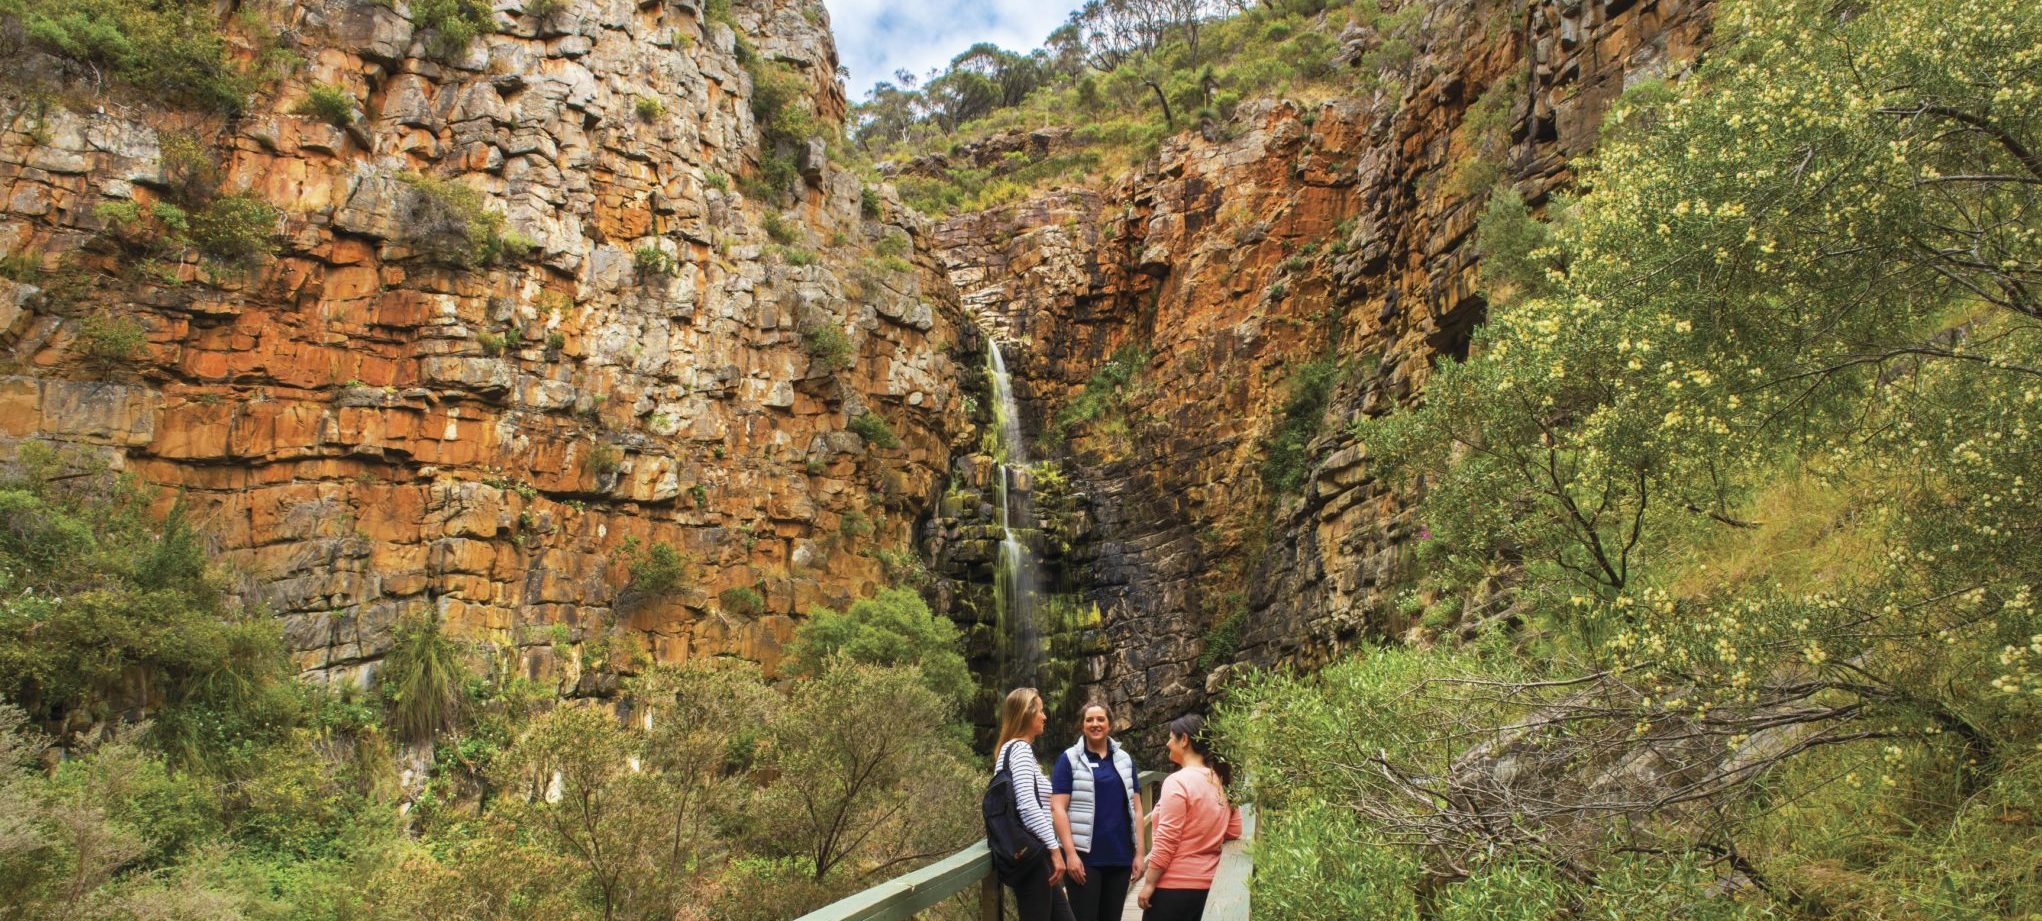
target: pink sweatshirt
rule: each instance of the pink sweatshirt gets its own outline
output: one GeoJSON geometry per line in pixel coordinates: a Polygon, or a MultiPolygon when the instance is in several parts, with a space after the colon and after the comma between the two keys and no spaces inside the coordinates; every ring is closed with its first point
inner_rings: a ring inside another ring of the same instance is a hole
{"type": "Polygon", "coordinates": [[[1147,866],[1162,869],[1158,889],[1209,889],[1217,868],[1223,842],[1241,837],[1240,813],[1227,803],[1215,775],[1207,768],[1187,768],[1175,771],[1164,780],[1154,813],[1154,832],[1147,866]]]}

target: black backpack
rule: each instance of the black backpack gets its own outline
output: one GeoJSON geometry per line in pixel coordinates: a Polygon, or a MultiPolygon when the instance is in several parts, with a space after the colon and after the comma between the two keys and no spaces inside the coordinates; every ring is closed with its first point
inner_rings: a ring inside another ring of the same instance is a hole
{"type": "Polygon", "coordinates": [[[1002,750],[1000,764],[982,799],[982,809],[993,870],[1002,881],[1011,886],[1020,884],[1034,875],[1049,852],[1040,840],[1023,822],[1018,807],[1018,794],[1008,762],[1011,743],[1002,750]]]}

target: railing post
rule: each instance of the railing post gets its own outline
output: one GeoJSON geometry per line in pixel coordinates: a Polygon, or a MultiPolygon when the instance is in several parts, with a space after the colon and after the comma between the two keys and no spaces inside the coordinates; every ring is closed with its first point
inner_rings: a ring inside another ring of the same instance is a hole
{"type": "Polygon", "coordinates": [[[1002,921],[1002,887],[995,873],[989,871],[982,880],[981,904],[981,921],[1002,921]]]}

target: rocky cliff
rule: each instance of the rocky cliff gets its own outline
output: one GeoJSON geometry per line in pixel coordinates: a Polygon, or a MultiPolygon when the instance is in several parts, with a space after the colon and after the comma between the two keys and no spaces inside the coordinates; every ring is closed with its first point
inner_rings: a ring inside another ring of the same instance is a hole
{"type": "MultiPolygon", "coordinates": [[[[1430,5],[1417,57],[1401,72],[1353,75],[1356,92],[1309,106],[1279,101],[1247,105],[1231,122],[1167,140],[1153,166],[1105,187],[1058,189],[1015,205],[946,220],[936,242],[966,307],[1007,338],[1030,431],[1065,434],[1055,451],[1089,506],[1072,540],[1067,579],[1102,607],[1101,654],[1087,665],[1089,681],[1142,727],[1197,707],[1233,662],[1316,664],[1352,642],[1401,636],[1414,626],[1389,601],[1415,578],[1404,551],[1423,525],[1409,520],[1346,433],[1353,418],[1407,406],[1440,356],[1463,355],[1487,307],[1475,284],[1472,232],[1493,180],[1508,180],[1535,206],[1574,179],[1569,163],[1592,148],[1604,113],[1624,88],[1641,79],[1676,76],[1694,61],[1707,40],[1709,4],[1703,0],[1550,0],[1516,5],[1461,1],[1430,5]],[[1059,417],[1114,362],[1134,364],[1132,379],[1092,398],[1087,418],[1059,417]],[[1282,489],[1269,455],[1287,437],[1302,447],[1297,489],[1282,489]]],[[[985,145],[1011,160],[1044,155],[1059,139],[1046,135],[985,145]]],[[[1384,38],[1356,28],[1340,37],[1350,60],[1384,38]]]]}
{"type": "MultiPolygon", "coordinates": [[[[631,661],[733,652],[773,664],[801,612],[917,575],[910,543],[948,575],[933,597],[971,631],[976,665],[991,674],[1003,631],[989,593],[996,536],[977,323],[1007,339],[1025,426],[1057,469],[1033,491],[1068,680],[1104,692],[1141,726],[1196,706],[1235,661],[1315,664],[1348,644],[1412,629],[1388,599],[1413,578],[1404,550],[1416,532],[1346,434],[1350,420],[1410,403],[1437,357],[1461,354],[1487,308],[1475,286],[1472,232],[1490,182],[1505,178],[1535,205],[1569,182],[1613,98],[1635,80],[1679,74],[1707,41],[1707,0],[1453,0],[1428,6],[1416,56],[1323,102],[1261,101],[1167,141],[1144,170],[930,225],[832,161],[828,143],[770,123],[792,105],[827,127],[845,116],[826,13],[817,0],[748,0],[718,14],[694,0],[500,0],[478,38],[453,46],[405,2],[257,0],[218,17],[232,54],[263,83],[230,114],[157,103],[5,34],[11,61],[0,89],[0,456],[52,444],[73,463],[110,463],[184,498],[310,671],[359,675],[382,654],[399,619],[429,613],[573,692],[598,692],[631,661]],[[186,209],[225,199],[266,221],[255,231],[197,246],[186,209]],[[682,575],[644,591],[651,549],[675,549],[682,575]],[[1295,477],[1270,460],[1283,441],[1295,443],[1295,477]]],[[[1068,139],[1044,132],[964,146],[951,156],[1011,165],[1054,155],[1068,139]]],[[[1389,37],[1351,28],[1338,39],[1350,62],[1389,37]]]]}
{"type": "Polygon", "coordinates": [[[216,4],[231,54],[267,81],[230,115],[157,104],[9,35],[10,79],[0,89],[0,255],[0,457],[49,444],[71,463],[108,463],[182,498],[311,671],[358,675],[383,652],[400,617],[437,614],[454,633],[522,655],[521,668],[588,693],[630,660],[735,653],[773,664],[800,611],[869,593],[912,564],[883,550],[905,546],[971,428],[960,389],[978,340],[939,268],[923,252],[920,220],[833,163],[826,143],[769,138],[751,105],[761,74],[787,75],[815,119],[841,121],[845,104],[820,0],[740,0],[721,22],[695,0],[499,0],[479,38],[453,47],[402,0],[216,4]],[[231,202],[258,219],[237,245],[191,246],[197,202],[231,202]],[[680,579],[644,567],[632,574],[662,544],[677,551],[680,579]],[[764,169],[772,156],[792,157],[791,175],[764,169]]]}

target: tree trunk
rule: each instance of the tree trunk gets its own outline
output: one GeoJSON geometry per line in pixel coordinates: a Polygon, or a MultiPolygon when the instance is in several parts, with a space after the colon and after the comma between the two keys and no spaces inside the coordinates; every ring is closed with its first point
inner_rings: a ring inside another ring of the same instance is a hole
{"type": "Polygon", "coordinates": [[[1142,81],[1154,92],[1161,106],[1166,119],[1166,126],[1169,130],[1174,131],[1174,117],[1170,105],[1164,92],[1157,81],[1153,80],[1142,81]]]}

